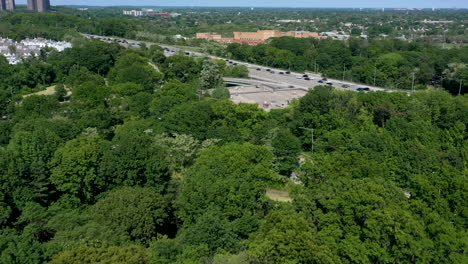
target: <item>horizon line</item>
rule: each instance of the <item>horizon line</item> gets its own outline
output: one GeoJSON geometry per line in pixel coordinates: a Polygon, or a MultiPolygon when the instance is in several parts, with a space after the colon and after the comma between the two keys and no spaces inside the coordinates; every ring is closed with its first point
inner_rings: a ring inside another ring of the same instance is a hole
{"type": "MultiPolygon", "coordinates": [[[[162,7],[171,8],[175,7],[180,8],[249,8],[247,9],[254,8],[270,8],[293,9],[303,8],[310,9],[370,9],[429,9],[468,9],[468,7],[407,7],[373,7],[369,6],[365,7],[345,7],[347,6],[339,7],[321,7],[299,6],[290,7],[286,6],[220,6],[198,5],[177,5],[173,6],[143,5],[53,5],[51,6],[64,7],[115,7],[162,7]]],[[[26,4],[16,4],[19,5],[28,5],[26,4]]]]}

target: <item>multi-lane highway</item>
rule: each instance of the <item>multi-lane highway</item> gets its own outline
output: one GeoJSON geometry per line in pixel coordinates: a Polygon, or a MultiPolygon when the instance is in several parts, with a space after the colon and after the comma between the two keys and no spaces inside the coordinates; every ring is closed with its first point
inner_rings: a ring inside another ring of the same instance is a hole
{"type": "MultiPolygon", "coordinates": [[[[243,65],[247,66],[249,70],[250,78],[254,80],[261,80],[273,83],[277,83],[278,88],[291,87],[303,89],[308,89],[320,85],[329,85],[339,89],[343,89],[356,91],[359,88],[367,88],[371,91],[391,91],[386,89],[378,87],[374,87],[351,82],[332,79],[323,79],[318,73],[308,73],[290,72],[285,70],[262,66],[229,59],[221,58],[207,54],[182,49],[166,45],[158,45],[164,48],[165,56],[171,56],[177,54],[183,54],[191,56],[206,57],[225,60],[230,65],[243,65]]],[[[86,37],[112,42],[117,42],[126,47],[139,47],[140,43],[144,43],[148,46],[154,45],[154,43],[102,36],[83,34],[86,37]]],[[[364,89],[365,92],[368,89],[364,89]]]]}
{"type": "Polygon", "coordinates": [[[225,78],[225,81],[238,84],[230,88],[231,100],[237,103],[256,103],[261,107],[268,111],[277,108],[284,108],[293,100],[304,96],[308,90],[320,85],[327,85],[341,90],[358,91],[362,92],[379,91],[391,92],[395,91],[382,88],[369,86],[351,82],[324,78],[319,73],[309,73],[291,72],[286,70],[273,68],[219,57],[197,52],[182,49],[167,45],[161,45],[149,42],[137,41],[133,40],[93,35],[83,34],[86,38],[97,39],[109,42],[116,42],[123,46],[131,48],[139,48],[143,43],[147,46],[158,45],[164,49],[164,53],[167,57],[179,54],[197,57],[206,57],[214,59],[223,60],[230,66],[243,65],[247,67],[249,71],[249,79],[241,79],[225,78]]]}

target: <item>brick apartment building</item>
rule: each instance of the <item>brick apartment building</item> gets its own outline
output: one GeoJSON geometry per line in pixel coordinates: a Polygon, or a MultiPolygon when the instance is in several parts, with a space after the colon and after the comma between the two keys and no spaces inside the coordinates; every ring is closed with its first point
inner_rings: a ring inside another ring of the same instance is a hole
{"type": "Polygon", "coordinates": [[[316,32],[299,31],[283,32],[275,30],[260,30],[256,32],[233,32],[234,38],[223,38],[220,34],[202,33],[197,33],[195,38],[217,41],[223,43],[240,43],[252,45],[257,45],[263,43],[270,38],[279,37],[289,36],[297,38],[320,38],[320,35],[316,32]]]}

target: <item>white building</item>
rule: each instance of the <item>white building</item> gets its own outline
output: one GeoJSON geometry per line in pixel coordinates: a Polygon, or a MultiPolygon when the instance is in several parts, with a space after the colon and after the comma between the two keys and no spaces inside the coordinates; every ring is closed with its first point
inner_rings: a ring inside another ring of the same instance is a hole
{"type": "Polygon", "coordinates": [[[31,56],[36,56],[40,55],[41,49],[48,48],[53,48],[61,52],[67,48],[71,48],[73,44],[66,42],[62,42],[49,40],[41,38],[31,39],[26,39],[20,42],[18,42],[10,39],[0,38],[0,53],[6,57],[10,64],[16,64],[21,62],[22,58],[27,58],[31,56]]]}
{"type": "Polygon", "coordinates": [[[143,16],[144,14],[144,12],[139,10],[124,10],[123,13],[125,15],[136,16],[134,17],[143,16]]]}

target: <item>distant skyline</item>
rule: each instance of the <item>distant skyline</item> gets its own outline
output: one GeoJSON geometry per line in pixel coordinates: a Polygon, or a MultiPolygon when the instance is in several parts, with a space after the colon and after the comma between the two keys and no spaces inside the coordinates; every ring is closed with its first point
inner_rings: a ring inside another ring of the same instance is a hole
{"type": "MultiPolygon", "coordinates": [[[[307,0],[254,0],[256,1],[248,0],[224,1],[222,0],[178,0],[166,1],[144,0],[135,1],[125,0],[51,0],[51,5],[78,5],[101,6],[120,6],[124,5],[129,6],[198,6],[229,7],[235,6],[238,7],[309,7],[356,8],[380,8],[384,7],[391,8],[451,8],[455,7],[460,8],[468,8],[468,0],[446,0],[442,1],[438,0],[383,0],[378,1],[362,0],[329,0],[325,1],[307,0]]],[[[26,0],[16,0],[17,4],[26,4],[26,0]]]]}

